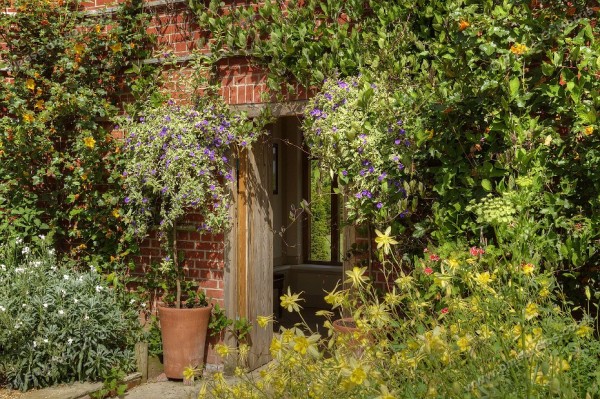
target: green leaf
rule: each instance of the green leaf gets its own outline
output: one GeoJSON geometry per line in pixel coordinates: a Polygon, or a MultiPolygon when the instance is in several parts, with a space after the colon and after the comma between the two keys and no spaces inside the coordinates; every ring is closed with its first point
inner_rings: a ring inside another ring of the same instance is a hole
{"type": "Polygon", "coordinates": [[[519,91],[520,84],[520,80],[518,77],[514,77],[516,78],[511,79],[509,83],[510,93],[511,97],[516,97],[519,91]]]}
{"type": "Polygon", "coordinates": [[[484,179],[481,181],[481,185],[484,189],[485,190],[489,192],[490,191],[492,191],[492,185],[490,181],[486,179],[484,179]]]}

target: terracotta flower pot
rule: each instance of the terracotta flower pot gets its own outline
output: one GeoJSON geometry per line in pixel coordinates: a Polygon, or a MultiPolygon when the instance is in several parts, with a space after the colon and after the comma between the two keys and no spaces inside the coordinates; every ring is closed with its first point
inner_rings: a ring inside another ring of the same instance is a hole
{"type": "Polygon", "coordinates": [[[351,316],[347,318],[343,318],[334,320],[332,324],[334,330],[341,333],[353,333],[357,331],[358,331],[358,329],[354,320],[351,316]]]}
{"type": "Polygon", "coordinates": [[[204,360],[206,338],[208,329],[208,325],[211,314],[212,306],[201,308],[186,308],[178,309],[159,306],[158,311],[162,335],[163,351],[164,372],[168,378],[179,379],[183,379],[183,371],[187,366],[196,367],[200,366],[204,360]]]}

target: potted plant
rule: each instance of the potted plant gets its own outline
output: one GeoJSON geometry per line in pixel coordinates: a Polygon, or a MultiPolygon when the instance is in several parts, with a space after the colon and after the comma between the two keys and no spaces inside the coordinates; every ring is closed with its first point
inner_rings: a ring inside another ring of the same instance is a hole
{"type": "Polygon", "coordinates": [[[126,210],[125,217],[132,234],[144,239],[150,230],[156,230],[165,253],[160,266],[161,271],[170,277],[163,298],[164,305],[158,307],[158,311],[162,335],[165,373],[169,378],[183,379],[183,369],[189,366],[198,367],[203,361],[206,336],[212,307],[207,302],[202,292],[198,294],[193,292],[182,299],[182,286],[186,281],[177,244],[177,232],[179,227],[192,228],[202,232],[221,232],[229,226],[229,216],[230,194],[228,184],[232,179],[231,152],[237,148],[249,145],[255,135],[251,133],[251,125],[239,116],[233,116],[222,101],[211,98],[196,107],[175,105],[173,101],[157,107],[150,107],[144,110],[135,118],[124,118],[120,124],[125,133],[123,178],[126,192],[125,204],[126,210]],[[197,226],[179,226],[188,210],[203,214],[203,221],[197,226]]]}

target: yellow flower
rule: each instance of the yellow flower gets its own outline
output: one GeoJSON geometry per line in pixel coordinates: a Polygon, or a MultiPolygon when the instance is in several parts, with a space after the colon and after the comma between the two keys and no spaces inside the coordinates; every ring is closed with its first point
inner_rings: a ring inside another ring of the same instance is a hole
{"type": "Polygon", "coordinates": [[[348,283],[352,283],[353,288],[354,287],[359,287],[369,280],[369,278],[365,276],[364,275],[365,272],[367,268],[366,267],[360,268],[356,266],[351,270],[353,271],[346,271],[346,274],[349,278],[344,282],[348,283]]]}
{"type": "Polygon", "coordinates": [[[273,338],[270,345],[270,352],[273,357],[276,357],[279,352],[281,351],[282,347],[281,342],[279,339],[275,338],[273,338]]]}
{"type": "Polygon", "coordinates": [[[227,345],[221,344],[216,344],[214,347],[215,350],[218,355],[223,358],[227,358],[231,352],[231,350],[227,345]]]}
{"type": "Polygon", "coordinates": [[[374,399],[396,399],[396,393],[395,391],[391,391],[391,393],[386,385],[381,385],[380,388],[380,392],[381,394],[374,399]]]}
{"type": "Polygon", "coordinates": [[[111,46],[110,45],[111,50],[116,53],[116,52],[120,52],[122,49],[122,44],[119,42],[115,44],[111,46]]]}
{"type": "Polygon", "coordinates": [[[274,321],[273,316],[274,315],[270,315],[268,316],[259,316],[257,317],[257,321],[258,325],[262,328],[264,328],[270,323],[274,321]]]}
{"type": "Polygon", "coordinates": [[[525,308],[525,317],[528,321],[529,320],[538,316],[539,315],[538,308],[537,304],[533,303],[529,303],[525,308]]]}
{"type": "Polygon", "coordinates": [[[44,108],[44,100],[40,99],[41,100],[37,100],[34,107],[36,109],[40,109],[40,110],[44,108]]]}
{"type": "Polygon", "coordinates": [[[481,273],[476,273],[475,279],[478,284],[486,286],[492,281],[493,281],[493,277],[488,271],[481,273]]]}
{"type": "Polygon", "coordinates": [[[238,345],[238,352],[240,360],[244,362],[247,360],[249,353],[250,349],[249,345],[243,343],[238,345]]]}
{"type": "Polygon", "coordinates": [[[309,346],[309,342],[307,338],[303,336],[299,336],[294,339],[295,344],[293,348],[295,351],[303,355],[305,355],[309,346]]]}
{"type": "Polygon", "coordinates": [[[594,127],[592,126],[586,126],[584,129],[584,134],[588,136],[593,134],[594,130],[594,127]]]}
{"type": "Polygon", "coordinates": [[[522,270],[524,274],[532,276],[535,268],[533,264],[529,263],[527,263],[522,265],[522,270]]]}
{"type": "Polygon", "coordinates": [[[374,241],[377,243],[377,249],[383,247],[385,255],[389,253],[391,248],[390,245],[398,244],[399,243],[390,236],[391,230],[391,226],[388,226],[384,233],[382,233],[376,229],[375,232],[377,236],[374,241]]]}
{"type": "Polygon", "coordinates": [[[118,218],[120,217],[120,213],[119,208],[114,208],[112,212],[113,217],[118,218]]]}
{"type": "Polygon", "coordinates": [[[405,275],[407,276],[402,276],[395,280],[395,282],[398,286],[401,289],[405,290],[409,289],[412,285],[413,281],[413,277],[409,275],[405,275]]]}
{"type": "Polygon", "coordinates": [[[184,380],[191,381],[193,381],[195,377],[196,371],[193,367],[189,366],[184,369],[183,374],[184,380]]]}
{"type": "Polygon", "coordinates": [[[576,331],[576,335],[579,337],[584,338],[592,335],[593,331],[594,331],[593,328],[587,325],[581,325],[576,331]]]}
{"type": "Polygon", "coordinates": [[[23,115],[23,118],[24,122],[28,123],[32,123],[34,120],[35,119],[33,114],[31,113],[27,113],[23,115]]]}
{"type": "Polygon", "coordinates": [[[288,285],[288,293],[283,295],[280,297],[281,303],[281,307],[286,308],[290,312],[294,311],[299,312],[302,307],[297,303],[304,300],[299,297],[301,294],[291,294],[290,288],[288,285]]]}
{"type": "Polygon", "coordinates": [[[26,88],[32,91],[35,89],[35,81],[33,79],[29,78],[26,81],[26,88]]]}
{"type": "Polygon", "coordinates": [[[461,352],[463,352],[467,351],[470,347],[470,339],[466,336],[461,336],[457,341],[457,345],[459,348],[461,352]]]}
{"type": "Polygon", "coordinates": [[[396,293],[396,287],[394,286],[391,292],[387,292],[384,297],[384,301],[391,306],[395,306],[401,303],[402,297],[396,293]]]}
{"type": "Polygon", "coordinates": [[[526,45],[517,43],[515,43],[510,49],[511,52],[516,55],[522,55],[527,52],[528,49],[526,45]]]}
{"type": "Polygon", "coordinates": [[[76,54],[80,54],[84,51],[85,47],[85,45],[81,43],[76,43],[74,47],[74,50],[76,54]]]}
{"type": "Polygon", "coordinates": [[[466,29],[470,26],[470,24],[469,22],[465,20],[461,20],[459,23],[459,31],[462,31],[466,29]]]}
{"type": "Polygon", "coordinates": [[[359,364],[359,366],[355,368],[352,372],[349,377],[349,380],[353,383],[357,385],[361,385],[364,381],[366,379],[367,375],[364,369],[359,364]]]}
{"type": "Polygon", "coordinates": [[[459,267],[459,263],[457,260],[453,259],[448,259],[448,260],[444,262],[447,264],[452,271],[456,271],[459,267]]]}
{"type": "Polygon", "coordinates": [[[89,148],[92,149],[94,148],[96,142],[94,138],[92,137],[85,137],[84,140],[84,145],[89,148]]]}

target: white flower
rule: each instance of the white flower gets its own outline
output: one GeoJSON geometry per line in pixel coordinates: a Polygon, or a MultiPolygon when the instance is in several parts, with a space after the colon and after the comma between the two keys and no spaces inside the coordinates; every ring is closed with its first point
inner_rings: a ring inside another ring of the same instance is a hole
{"type": "Polygon", "coordinates": [[[22,308],[26,308],[27,306],[24,302],[22,305],[22,308]]]}
{"type": "Polygon", "coordinates": [[[103,289],[103,287],[99,285],[98,284],[95,288],[96,292],[101,292],[103,289]]]}
{"type": "Polygon", "coordinates": [[[49,248],[48,253],[50,256],[54,256],[55,252],[55,249],[51,248],[53,249],[50,249],[49,248]]]}
{"type": "Polygon", "coordinates": [[[74,303],[78,303],[80,301],[76,298],[74,298],[74,303]]]}
{"type": "Polygon", "coordinates": [[[6,310],[6,308],[0,305],[0,312],[5,312],[6,310]]]}
{"type": "Polygon", "coordinates": [[[16,238],[15,242],[18,246],[19,245],[23,242],[22,238],[16,238]]]}
{"type": "Polygon", "coordinates": [[[45,240],[46,236],[44,235],[40,235],[38,236],[41,240],[45,240]]]}
{"type": "Polygon", "coordinates": [[[37,346],[37,342],[35,341],[33,341],[33,347],[36,348],[37,346]]]}
{"type": "Polygon", "coordinates": [[[24,248],[23,246],[22,253],[22,254],[26,255],[26,254],[30,253],[30,248],[26,246],[24,248]]]}
{"type": "Polygon", "coordinates": [[[60,315],[64,315],[64,310],[60,309],[59,311],[58,309],[58,314],[60,315]]]}
{"type": "Polygon", "coordinates": [[[70,345],[72,344],[74,340],[72,339],[74,338],[70,338],[67,340],[67,344],[70,345]]]}
{"type": "Polygon", "coordinates": [[[46,304],[45,302],[43,305],[44,308],[47,308],[48,306],[47,302],[46,304]]]}
{"type": "Polygon", "coordinates": [[[48,343],[48,339],[44,338],[46,339],[43,339],[44,344],[45,343],[48,343]]]}
{"type": "Polygon", "coordinates": [[[20,268],[15,268],[15,273],[22,273],[26,271],[24,270],[26,269],[22,268],[18,267],[20,268]]]}
{"type": "Polygon", "coordinates": [[[41,266],[41,261],[38,260],[38,261],[31,262],[31,263],[33,267],[37,267],[41,266]]]}
{"type": "Polygon", "coordinates": [[[96,272],[96,270],[95,266],[91,265],[89,267],[91,272],[96,272]]]}
{"type": "Polygon", "coordinates": [[[63,279],[65,280],[69,280],[69,275],[63,275],[63,279]]]}
{"type": "Polygon", "coordinates": [[[85,321],[89,320],[89,316],[87,314],[84,316],[84,320],[87,320],[85,321]]]}
{"type": "Polygon", "coordinates": [[[134,304],[135,303],[135,299],[131,299],[130,302],[130,304],[134,304]]]}
{"type": "Polygon", "coordinates": [[[66,296],[66,290],[62,289],[60,291],[62,296],[64,296],[62,297],[66,296]]]}
{"type": "Polygon", "coordinates": [[[5,264],[1,264],[0,267],[1,270],[4,271],[6,270],[6,266],[5,264]]]}
{"type": "Polygon", "coordinates": [[[146,303],[142,303],[141,306],[145,308],[146,307],[146,303]]]}

